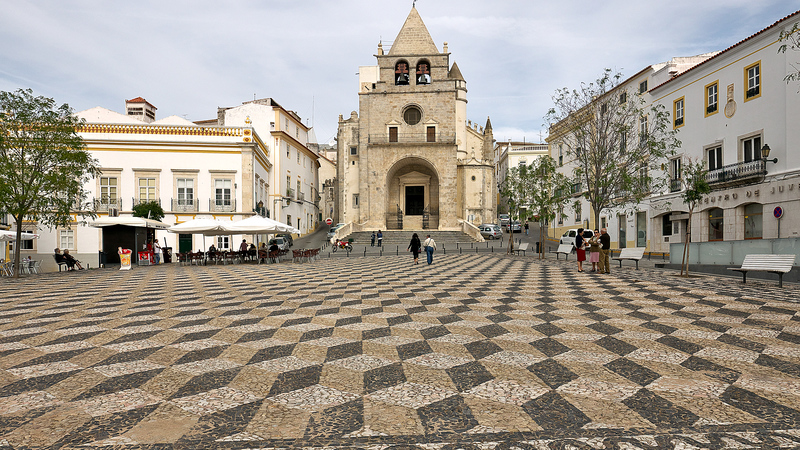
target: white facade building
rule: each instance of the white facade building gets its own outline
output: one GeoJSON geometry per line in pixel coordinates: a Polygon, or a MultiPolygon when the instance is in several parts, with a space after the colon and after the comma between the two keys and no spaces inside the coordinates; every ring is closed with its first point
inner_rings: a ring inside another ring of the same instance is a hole
{"type": "Polygon", "coordinates": [[[701,64],[652,88],[650,93],[654,101],[672,112],[672,126],[678,129],[682,147],[666,169],[672,181],[669,191],[652,197],[651,210],[655,251],[668,251],[670,243],[683,240],[688,218],[688,209],[681,200],[682,182],[682,168],[688,160],[701,161],[708,171],[707,179],[713,191],[694,212],[692,222],[692,242],[718,242],[800,237],[800,120],[800,95],[797,82],[787,83],[783,79],[789,72],[797,70],[798,53],[791,51],[784,53],[778,52],[780,33],[800,21],[800,10],[732,46],[701,64]],[[774,214],[776,206],[782,208],[783,216],[779,221],[774,214]],[[763,148],[770,147],[769,158],[765,162],[763,148]]]}
{"type": "MultiPolygon", "coordinates": [[[[270,149],[251,126],[202,127],[176,116],[169,117],[147,123],[127,107],[128,116],[104,108],[96,107],[76,114],[87,122],[79,132],[88,150],[99,163],[102,174],[87,186],[98,217],[131,215],[133,206],[141,202],[157,201],[166,213],[163,222],[171,225],[202,217],[234,221],[253,215],[257,203],[270,197],[269,185],[263,182],[272,178],[272,168],[270,149]]],[[[225,236],[204,238],[200,235],[178,235],[159,230],[129,229],[118,233],[110,228],[95,228],[87,225],[92,219],[83,219],[77,214],[70,226],[54,229],[40,228],[34,223],[26,224],[26,230],[38,229],[40,237],[23,249],[22,255],[41,260],[44,270],[57,270],[52,256],[54,248],[67,249],[80,260],[92,267],[98,267],[102,250],[108,263],[118,262],[117,245],[138,251],[148,239],[157,238],[162,246],[171,247],[174,252],[204,249],[213,242],[217,247],[237,249],[242,236],[225,236]],[[132,248],[134,241],[139,248],[132,248]]],[[[128,106],[138,104],[151,105],[141,98],[126,102],[128,106]]],[[[245,236],[251,243],[254,236],[245,236]]]]}
{"type": "Polygon", "coordinates": [[[263,137],[267,146],[274,150],[271,161],[274,166],[269,179],[265,181],[268,186],[269,198],[264,201],[264,207],[269,210],[269,217],[297,228],[304,234],[315,230],[319,222],[319,192],[320,186],[318,172],[320,165],[318,152],[308,146],[310,129],[304,125],[297,113],[285,109],[271,98],[266,98],[243,103],[238,107],[218,108],[218,126],[243,126],[252,127],[258,135],[263,137]]]}

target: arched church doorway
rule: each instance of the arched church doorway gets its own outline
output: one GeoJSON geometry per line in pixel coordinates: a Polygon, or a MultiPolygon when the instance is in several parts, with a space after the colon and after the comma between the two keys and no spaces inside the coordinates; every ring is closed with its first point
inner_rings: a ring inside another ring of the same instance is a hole
{"type": "Polygon", "coordinates": [[[421,158],[409,157],[397,162],[389,171],[387,175],[387,229],[421,230],[425,228],[432,229],[438,228],[439,216],[439,178],[435,167],[429,162],[421,158]]]}

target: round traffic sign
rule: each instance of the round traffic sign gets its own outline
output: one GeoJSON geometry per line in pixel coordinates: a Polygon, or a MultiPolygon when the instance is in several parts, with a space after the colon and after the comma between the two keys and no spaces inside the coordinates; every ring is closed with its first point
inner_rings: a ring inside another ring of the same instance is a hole
{"type": "Polygon", "coordinates": [[[780,206],[776,206],[774,209],[773,213],[775,218],[779,220],[782,216],[783,212],[781,207],[780,206]]]}
{"type": "Polygon", "coordinates": [[[331,218],[327,218],[326,220],[325,218],[325,222],[327,225],[331,225],[333,222],[331,218]]]}

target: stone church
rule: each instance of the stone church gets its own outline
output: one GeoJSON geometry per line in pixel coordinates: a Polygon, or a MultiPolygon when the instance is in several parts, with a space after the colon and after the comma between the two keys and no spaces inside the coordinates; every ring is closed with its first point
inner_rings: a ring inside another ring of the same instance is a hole
{"type": "Polygon", "coordinates": [[[337,200],[338,222],[351,223],[364,230],[391,229],[420,230],[459,230],[463,220],[477,225],[495,221],[497,196],[493,157],[493,136],[490,120],[482,127],[467,120],[467,84],[455,61],[451,64],[447,41],[439,51],[416,9],[412,8],[401,30],[387,51],[380,42],[376,53],[377,66],[359,67],[359,112],[353,111],[349,118],[339,117],[337,178],[340,186],[337,200]]]}

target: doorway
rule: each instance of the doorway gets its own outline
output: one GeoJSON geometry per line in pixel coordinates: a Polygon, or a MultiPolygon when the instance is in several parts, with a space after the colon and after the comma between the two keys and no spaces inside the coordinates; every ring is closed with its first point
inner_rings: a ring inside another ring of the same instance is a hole
{"type": "Polygon", "coordinates": [[[405,215],[422,216],[425,206],[425,186],[405,186],[405,215]]]}
{"type": "Polygon", "coordinates": [[[192,234],[179,234],[178,241],[178,253],[187,253],[192,251],[192,234]]]}
{"type": "Polygon", "coordinates": [[[618,222],[619,226],[618,233],[619,238],[618,247],[621,249],[627,247],[626,226],[627,227],[626,215],[622,214],[618,216],[618,222]]]}
{"type": "Polygon", "coordinates": [[[647,234],[646,230],[647,226],[647,220],[645,212],[637,212],[637,247],[647,247],[647,234]]]}

